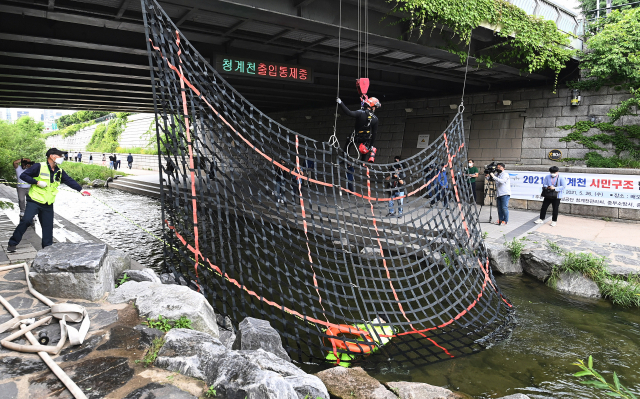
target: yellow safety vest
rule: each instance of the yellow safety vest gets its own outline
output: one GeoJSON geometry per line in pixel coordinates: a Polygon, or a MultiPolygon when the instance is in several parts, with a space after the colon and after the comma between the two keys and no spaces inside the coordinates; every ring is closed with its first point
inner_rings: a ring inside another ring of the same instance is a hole
{"type": "Polygon", "coordinates": [[[58,187],[61,182],[62,169],[59,168],[54,174],[54,182],[51,184],[50,174],[50,170],[46,162],[41,164],[39,176],[34,179],[37,181],[44,181],[48,185],[44,188],[39,187],[36,185],[31,185],[28,195],[33,201],[44,204],[53,204],[58,192],[58,187]]]}

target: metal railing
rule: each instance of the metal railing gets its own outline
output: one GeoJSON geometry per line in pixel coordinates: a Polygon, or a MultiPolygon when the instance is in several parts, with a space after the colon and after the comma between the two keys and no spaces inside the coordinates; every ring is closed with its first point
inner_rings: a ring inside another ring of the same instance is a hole
{"type": "Polygon", "coordinates": [[[520,8],[531,15],[539,16],[548,20],[554,21],[560,31],[577,36],[577,38],[572,39],[570,46],[575,49],[583,49],[583,42],[581,37],[584,33],[584,22],[576,13],[566,9],[548,0],[505,0],[520,8]]]}

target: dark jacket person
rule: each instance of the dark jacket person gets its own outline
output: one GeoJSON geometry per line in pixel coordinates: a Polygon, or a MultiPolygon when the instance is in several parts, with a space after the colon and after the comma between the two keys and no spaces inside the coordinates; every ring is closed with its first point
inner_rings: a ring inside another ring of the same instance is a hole
{"type": "MultiPolygon", "coordinates": [[[[8,252],[15,252],[16,248],[34,217],[38,215],[42,230],[42,248],[49,246],[53,244],[53,225],[54,213],[53,206],[58,190],[58,186],[63,183],[79,192],[83,189],[78,183],[67,175],[59,166],[64,161],[63,152],[55,148],[50,148],[46,154],[48,160],[44,163],[36,163],[23,172],[20,178],[31,186],[27,195],[25,213],[9,241],[7,249],[8,252]]],[[[90,192],[84,191],[82,196],[89,196],[90,192]]]]}

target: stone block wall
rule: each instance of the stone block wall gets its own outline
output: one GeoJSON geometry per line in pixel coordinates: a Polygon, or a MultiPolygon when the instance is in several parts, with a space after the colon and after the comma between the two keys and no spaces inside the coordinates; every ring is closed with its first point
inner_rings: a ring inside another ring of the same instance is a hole
{"type": "MultiPolygon", "coordinates": [[[[605,115],[614,107],[622,101],[631,98],[630,94],[617,90],[613,87],[604,87],[597,91],[581,91],[582,100],[580,106],[570,106],[571,90],[565,87],[560,87],[555,94],[548,91],[533,90],[526,92],[528,98],[526,106],[521,158],[519,163],[526,165],[539,165],[554,164],[555,162],[548,159],[548,152],[555,149],[560,150],[564,158],[582,158],[589,150],[582,145],[574,142],[561,142],[561,138],[565,137],[570,131],[558,128],[561,126],[572,125],[579,121],[588,121],[605,122],[610,119],[605,115]]],[[[599,144],[610,151],[614,146],[599,144]]],[[[595,130],[590,134],[595,134],[600,131],[595,130]]],[[[627,117],[623,122],[628,122],[627,117]]]]}
{"type": "MultiPolygon", "coordinates": [[[[565,125],[571,125],[578,121],[593,119],[600,122],[608,120],[607,112],[621,101],[632,97],[628,93],[616,90],[612,87],[604,87],[597,91],[583,91],[581,106],[570,106],[571,90],[561,85],[554,94],[551,87],[520,89],[511,91],[479,93],[465,96],[465,122],[468,156],[476,161],[476,165],[484,165],[494,160],[512,164],[541,165],[554,163],[547,158],[550,150],[559,149],[565,158],[581,158],[588,150],[578,143],[559,142],[570,132],[557,127],[565,125]],[[510,100],[512,105],[503,105],[503,100],[510,100]]],[[[442,120],[448,125],[457,111],[449,106],[460,104],[460,95],[388,102],[381,98],[382,106],[376,113],[381,121],[376,145],[379,149],[378,162],[386,162],[399,153],[405,158],[420,152],[416,147],[419,129],[423,129],[422,134],[430,134],[430,141],[435,138],[436,130],[441,131],[442,120]]],[[[333,131],[335,107],[303,111],[280,112],[269,115],[290,129],[320,141],[327,141],[333,131]]],[[[341,114],[338,118],[337,131],[341,146],[353,129],[353,120],[341,114]]],[[[624,117],[623,123],[640,123],[640,117],[624,117]]],[[[349,103],[350,109],[357,109],[358,103],[349,103]]],[[[345,94],[343,100],[349,97],[345,94]]]]}

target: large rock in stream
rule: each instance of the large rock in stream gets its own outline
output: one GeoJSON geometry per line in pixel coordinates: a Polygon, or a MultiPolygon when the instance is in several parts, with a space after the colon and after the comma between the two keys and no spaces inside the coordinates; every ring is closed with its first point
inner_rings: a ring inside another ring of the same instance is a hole
{"type": "Polygon", "coordinates": [[[601,294],[600,289],[594,281],[580,273],[575,273],[561,272],[559,275],[555,288],[559,291],[579,296],[590,298],[600,298],[601,294]]]}
{"type": "Polygon", "coordinates": [[[359,367],[346,368],[338,366],[327,370],[322,371],[316,374],[325,385],[331,395],[341,399],[397,399],[397,396],[374,378],[368,375],[366,371],[359,367]]]}
{"type": "Polygon", "coordinates": [[[172,285],[165,285],[160,283],[128,281],[119,287],[107,300],[112,303],[126,303],[133,300],[141,316],[154,319],[161,315],[171,320],[176,320],[183,316],[191,320],[193,329],[209,334],[217,338],[219,334],[214,311],[203,295],[184,286],[172,285]]]}
{"type": "Polygon", "coordinates": [[[521,261],[524,272],[531,275],[544,282],[548,279],[554,267],[560,266],[563,262],[563,256],[552,251],[546,248],[541,249],[535,249],[528,251],[524,251],[521,255],[521,261]]]}
{"type": "Polygon", "coordinates": [[[239,325],[239,329],[234,343],[232,349],[251,350],[263,349],[268,352],[272,353],[286,361],[292,361],[283,347],[281,338],[277,331],[272,327],[268,321],[247,317],[239,325]]]}
{"type": "Polygon", "coordinates": [[[93,301],[100,299],[108,292],[113,292],[114,286],[113,271],[109,262],[105,262],[108,252],[107,244],[98,243],[57,243],[38,251],[30,269],[30,280],[36,290],[48,297],[83,299],[93,301]]]}
{"type": "Polygon", "coordinates": [[[485,240],[485,246],[487,250],[491,269],[501,274],[523,274],[523,269],[520,258],[516,262],[512,262],[511,255],[506,247],[502,244],[485,240]]]}
{"type": "Polygon", "coordinates": [[[291,363],[261,349],[255,350],[229,350],[217,339],[197,331],[182,329],[172,329],[165,335],[165,343],[159,352],[154,365],[204,380],[210,386],[214,386],[218,397],[225,398],[295,399],[314,398],[329,399],[329,394],[319,378],[307,374],[291,363]]]}

